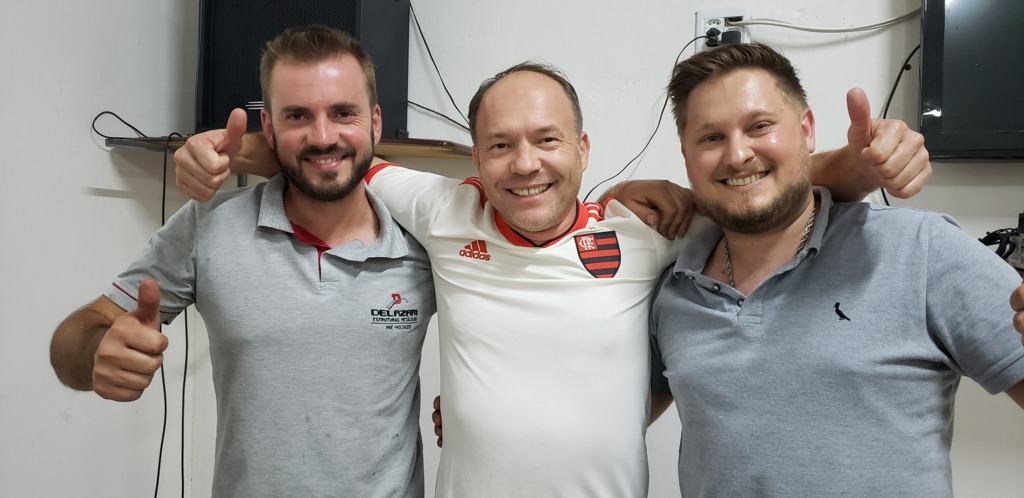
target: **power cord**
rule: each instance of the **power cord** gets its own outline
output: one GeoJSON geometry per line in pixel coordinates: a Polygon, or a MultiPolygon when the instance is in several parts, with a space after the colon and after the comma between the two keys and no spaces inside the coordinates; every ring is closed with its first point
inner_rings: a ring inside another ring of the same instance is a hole
{"type": "MultiPolygon", "coordinates": [[[[663,119],[669,98],[667,92],[654,130],[641,150],[617,172],[613,175],[603,180],[590,189],[584,198],[585,203],[597,188],[601,185],[619,176],[646,151],[659,129],[663,119]]],[[[673,64],[673,67],[678,64],[682,55],[688,47],[698,40],[708,38],[708,36],[699,36],[694,38],[684,45],[677,55],[673,64]]],[[[635,172],[636,166],[630,173],[629,178],[635,172]]]]}
{"type": "Polygon", "coordinates": [[[738,27],[743,26],[763,25],[819,33],[841,33],[865,31],[880,29],[898,24],[920,14],[921,9],[917,9],[906,14],[869,25],[845,28],[830,28],[814,27],[798,25],[783,21],[771,19],[754,19],[735,21],[726,20],[726,26],[734,26],[738,27]]]}
{"type": "MultiPolygon", "coordinates": [[[[91,123],[91,128],[94,133],[106,139],[115,138],[132,138],[147,137],[147,135],[112,111],[102,111],[95,116],[91,123]],[[134,132],[137,137],[113,137],[100,132],[96,127],[97,122],[103,115],[111,115],[134,132]]],[[[185,351],[182,387],[182,412],[181,447],[181,497],[185,497],[185,429],[184,425],[188,358],[188,329],[187,310],[185,310],[185,332],[185,351]]],[[[160,372],[163,406],[162,424],[154,489],[154,498],[158,497],[159,493],[163,451],[166,435],[168,416],[168,406],[165,371],[161,364],[160,372]]],[[[166,223],[167,189],[168,157],[170,153],[170,142],[174,137],[183,137],[179,132],[172,132],[166,137],[165,142],[162,166],[161,213],[161,227],[166,223]]]]}
{"type": "MultiPolygon", "coordinates": [[[[440,82],[449,99],[464,121],[468,124],[468,120],[459,107],[455,100],[452,96],[446,85],[431,51],[427,41],[414,10],[412,3],[410,1],[410,12],[418,33],[422,41],[433,66],[438,76],[440,82]]],[[[445,117],[450,121],[455,121],[450,118],[445,117]]],[[[439,114],[436,111],[431,111],[439,114]]]]}
{"type": "Polygon", "coordinates": [[[94,133],[106,139],[115,138],[132,138],[147,137],[146,135],[112,111],[102,111],[96,115],[92,121],[91,126],[94,133]],[[137,137],[114,137],[106,135],[98,131],[96,127],[96,124],[100,117],[105,115],[111,115],[136,133],[137,137]]]}
{"type": "Polygon", "coordinates": [[[459,122],[440,112],[422,105],[410,100],[407,100],[407,103],[412,106],[415,107],[444,119],[468,132],[469,131],[469,127],[459,122]]]}

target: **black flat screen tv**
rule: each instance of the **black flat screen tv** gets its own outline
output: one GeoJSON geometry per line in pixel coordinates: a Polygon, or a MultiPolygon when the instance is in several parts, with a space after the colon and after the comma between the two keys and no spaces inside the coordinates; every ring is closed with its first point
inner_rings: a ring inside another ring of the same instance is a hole
{"type": "Polygon", "coordinates": [[[973,161],[1024,160],[1024,0],[923,0],[922,23],[920,96],[920,130],[933,159],[973,161]]]}

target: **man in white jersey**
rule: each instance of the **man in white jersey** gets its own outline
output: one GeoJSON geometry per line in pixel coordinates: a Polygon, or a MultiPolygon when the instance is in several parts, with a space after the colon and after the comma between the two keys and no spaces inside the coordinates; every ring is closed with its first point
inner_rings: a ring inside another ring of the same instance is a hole
{"type": "MultiPolygon", "coordinates": [[[[617,201],[583,204],[577,198],[582,174],[589,160],[589,143],[575,91],[559,70],[526,62],[485,81],[471,102],[469,115],[477,177],[461,181],[384,164],[374,167],[366,178],[369,186],[389,204],[393,216],[420,240],[431,256],[437,297],[441,352],[441,385],[445,405],[446,431],[437,484],[437,496],[646,496],[647,476],[644,433],[648,417],[649,357],[646,327],[649,296],[657,276],[683,245],[661,237],[617,201]]],[[[828,158],[864,176],[876,162],[889,184],[912,194],[927,177],[927,156],[913,131],[868,119],[866,139],[828,158]],[[861,157],[881,157],[864,169],[861,157]]],[[[176,154],[178,175],[195,197],[223,182],[230,157],[219,157],[201,145],[222,140],[210,134],[176,154]]],[[[264,168],[271,157],[251,138],[245,139],[243,155],[264,168]]]]}

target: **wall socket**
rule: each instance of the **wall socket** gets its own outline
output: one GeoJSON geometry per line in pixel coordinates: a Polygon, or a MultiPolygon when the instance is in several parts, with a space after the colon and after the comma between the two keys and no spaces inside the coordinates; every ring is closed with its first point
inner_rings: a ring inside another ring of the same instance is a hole
{"type": "MultiPolygon", "coordinates": [[[[750,20],[749,7],[723,7],[719,8],[697,11],[695,15],[695,37],[706,36],[709,30],[716,29],[720,32],[719,41],[724,37],[734,43],[750,43],[750,37],[749,30],[744,26],[729,26],[726,19],[737,18],[744,20],[750,20]]],[[[707,45],[708,39],[697,40],[697,52],[714,47],[707,45]]]]}

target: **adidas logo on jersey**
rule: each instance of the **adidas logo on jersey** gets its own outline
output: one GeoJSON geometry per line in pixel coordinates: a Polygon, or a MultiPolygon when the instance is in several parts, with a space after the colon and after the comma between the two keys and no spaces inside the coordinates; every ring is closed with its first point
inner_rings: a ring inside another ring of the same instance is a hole
{"type": "Polygon", "coordinates": [[[459,255],[467,258],[488,261],[492,258],[487,251],[487,246],[485,241],[481,240],[476,240],[464,246],[464,249],[460,250],[459,255]]]}

